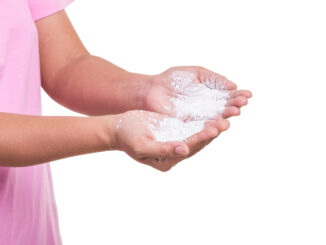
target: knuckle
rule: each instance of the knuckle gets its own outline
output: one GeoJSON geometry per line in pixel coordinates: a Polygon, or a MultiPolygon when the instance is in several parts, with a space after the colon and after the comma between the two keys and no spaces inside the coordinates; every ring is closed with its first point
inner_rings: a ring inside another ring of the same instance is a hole
{"type": "Polygon", "coordinates": [[[248,102],[247,98],[243,97],[241,99],[241,103],[243,104],[247,104],[248,102]]]}
{"type": "Polygon", "coordinates": [[[166,147],[162,147],[159,152],[160,156],[160,157],[164,157],[168,155],[169,155],[169,149],[166,147]]]}
{"type": "Polygon", "coordinates": [[[133,153],[137,156],[144,154],[143,153],[142,147],[139,145],[137,145],[133,147],[133,153]]]}

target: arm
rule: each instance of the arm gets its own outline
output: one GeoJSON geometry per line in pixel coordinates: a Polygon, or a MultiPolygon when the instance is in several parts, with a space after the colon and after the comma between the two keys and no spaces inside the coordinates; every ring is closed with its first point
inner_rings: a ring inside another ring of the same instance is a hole
{"type": "Polygon", "coordinates": [[[81,113],[89,115],[100,115],[123,112],[128,110],[137,109],[144,109],[144,95],[148,89],[149,85],[149,76],[138,74],[128,72],[101,58],[90,55],[81,42],[64,11],[59,12],[36,22],[39,34],[42,83],[43,88],[54,100],[68,108],[81,113]]]}
{"type": "Polygon", "coordinates": [[[151,136],[150,132],[143,122],[151,118],[163,119],[164,115],[142,111],[130,111],[122,114],[105,116],[79,117],[52,117],[30,116],[4,113],[0,113],[0,166],[19,167],[34,165],[63,158],[84,154],[110,150],[121,150],[137,161],[148,165],[162,171],[166,171],[182,160],[188,157],[189,153],[197,151],[195,147],[203,143],[203,139],[216,137],[218,133],[220,133],[208,128],[201,133],[190,140],[194,144],[190,148],[183,142],[156,142],[151,136]]]}
{"type": "MultiPolygon", "coordinates": [[[[128,72],[103,59],[90,55],[81,42],[64,11],[62,11],[37,21],[39,35],[42,82],[43,88],[54,100],[68,108],[87,115],[98,115],[115,114],[135,109],[156,112],[166,115],[174,116],[174,112],[166,110],[166,106],[175,95],[172,91],[168,80],[172,72],[177,69],[191,72],[198,78],[198,82],[202,82],[213,77],[213,83],[230,91],[230,99],[222,116],[226,118],[240,114],[240,107],[247,104],[247,99],[252,96],[248,90],[236,91],[236,85],[222,76],[201,67],[175,67],[155,76],[150,76],[128,72]]],[[[120,144],[120,148],[137,160],[160,169],[168,169],[176,163],[200,150],[221,132],[228,128],[228,121],[219,118],[211,127],[206,128],[186,142],[177,142],[182,145],[182,157],[175,155],[176,146],[154,143],[150,136],[145,137],[133,137],[129,134],[123,134],[126,142],[137,142],[134,144],[120,144]],[[143,140],[151,142],[146,149],[139,149],[143,140]],[[158,155],[168,159],[164,164],[156,162],[158,155]]],[[[127,117],[130,121],[126,128],[133,129],[136,125],[132,125],[134,118],[127,117]]],[[[137,134],[137,130],[133,130],[129,133],[137,134]]],[[[144,116],[143,112],[136,112],[144,116]]]]}
{"type": "Polygon", "coordinates": [[[218,74],[201,67],[174,67],[160,74],[151,76],[128,72],[105,60],[91,55],[86,50],[75,31],[64,11],[61,11],[36,22],[39,34],[42,81],[42,85],[46,92],[55,100],[66,107],[81,113],[89,115],[100,115],[125,112],[125,111],[136,109],[152,111],[174,116],[170,111],[166,111],[165,107],[173,96],[171,92],[168,80],[171,73],[175,70],[179,70],[191,72],[198,78],[198,82],[202,82],[209,78],[214,78],[215,82],[220,83],[227,89],[232,91],[233,96],[228,105],[223,116],[226,118],[240,114],[240,107],[247,104],[247,100],[252,94],[246,90],[236,90],[236,85],[222,76],[218,74]]]}
{"type": "Polygon", "coordinates": [[[115,116],[107,117],[52,117],[30,116],[20,115],[16,114],[0,113],[0,166],[15,166],[19,167],[38,164],[63,158],[77,155],[102,151],[112,149],[113,132],[116,121],[115,116]]]}

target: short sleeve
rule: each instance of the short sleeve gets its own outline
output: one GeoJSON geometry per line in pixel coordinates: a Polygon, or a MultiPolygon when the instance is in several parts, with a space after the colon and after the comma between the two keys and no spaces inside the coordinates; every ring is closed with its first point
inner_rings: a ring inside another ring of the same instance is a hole
{"type": "Polygon", "coordinates": [[[32,16],[34,20],[35,21],[39,19],[43,18],[59,11],[62,10],[74,0],[28,0],[32,16]]]}

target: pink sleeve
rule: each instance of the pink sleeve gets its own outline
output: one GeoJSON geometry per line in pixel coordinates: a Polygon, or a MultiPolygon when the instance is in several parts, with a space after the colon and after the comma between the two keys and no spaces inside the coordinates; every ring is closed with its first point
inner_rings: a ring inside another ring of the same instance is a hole
{"type": "Polygon", "coordinates": [[[59,11],[62,10],[74,0],[29,0],[30,9],[34,20],[35,21],[39,19],[43,18],[59,11]]]}

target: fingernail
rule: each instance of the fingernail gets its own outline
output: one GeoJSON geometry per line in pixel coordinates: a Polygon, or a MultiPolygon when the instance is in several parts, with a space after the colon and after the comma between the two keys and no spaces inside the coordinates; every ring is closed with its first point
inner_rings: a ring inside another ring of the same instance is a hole
{"type": "Polygon", "coordinates": [[[175,148],[175,152],[180,155],[186,155],[187,153],[187,151],[184,146],[178,146],[175,148]]]}

